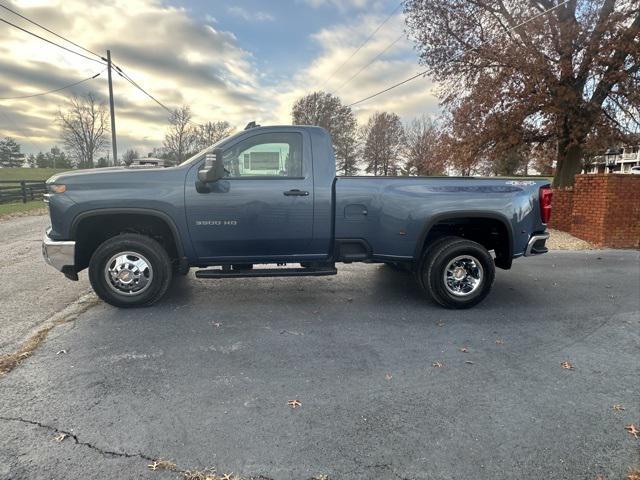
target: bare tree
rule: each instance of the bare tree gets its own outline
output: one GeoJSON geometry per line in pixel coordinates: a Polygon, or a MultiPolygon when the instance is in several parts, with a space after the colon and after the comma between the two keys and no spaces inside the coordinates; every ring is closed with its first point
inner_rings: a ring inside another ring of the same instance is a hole
{"type": "Polygon", "coordinates": [[[104,148],[108,140],[105,134],[110,126],[105,104],[98,102],[94,94],[90,93],[84,96],[71,96],[66,112],[59,110],[58,119],[62,127],[62,141],[75,160],[79,168],[93,168],[95,155],[104,148]]]}
{"type": "Polygon", "coordinates": [[[292,111],[292,121],[294,125],[313,125],[323,127],[331,134],[336,160],[336,171],[342,175],[353,175],[358,172],[357,159],[357,121],[350,107],[343,105],[339,97],[323,92],[315,92],[298,99],[294,104],[292,111]]]}
{"type": "Polygon", "coordinates": [[[170,114],[169,119],[170,124],[163,143],[164,148],[174,162],[180,163],[196,150],[196,130],[192,124],[191,119],[192,118],[191,111],[189,106],[183,106],[176,109],[170,114]]]}
{"type": "Polygon", "coordinates": [[[440,155],[437,149],[439,133],[436,124],[429,118],[424,115],[420,117],[412,120],[405,128],[405,154],[407,161],[405,168],[405,172],[410,175],[420,175],[427,176],[442,175],[445,170],[445,159],[440,155]]]}
{"type": "Polygon", "coordinates": [[[393,176],[398,175],[404,143],[404,130],[400,118],[396,113],[376,112],[369,119],[367,123],[363,128],[361,133],[364,145],[363,152],[365,164],[365,172],[372,173],[376,176],[393,176]]]}
{"type": "MultiPolygon", "coordinates": [[[[523,143],[553,142],[556,147],[556,167],[554,186],[569,186],[580,169],[586,143],[596,130],[603,129],[620,134],[632,133],[640,127],[640,11],[637,0],[473,0],[406,0],[405,7],[408,30],[415,42],[422,61],[441,85],[442,101],[455,124],[450,130],[449,138],[460,153],[485,156],[489,160],[498,159],[501,152],[511,152],[511,158],[504,166],[512,171],[520,154],[513,145],[523,143]]],[[[468,158],[466,168],[474,168],[473,163],[481,160],[468,158]]]]}
{"type": "Polygon", "coordinates": [[[230,135],[234,131],[234,127],[227,121],[219,121],[215,122],[208,122],[195,128],[195,132],[196,138],[195,142],[196,146],[196,150],[201,150],[210,146],[222,139],[230,135]]]}
{"type": "Polygon", "coordinates": [[[134,160],[139,158],[139,153],[134,149],[129,149],[124,153],[122,158],[125,165],[128,166],[132,164],[134,160]]]}

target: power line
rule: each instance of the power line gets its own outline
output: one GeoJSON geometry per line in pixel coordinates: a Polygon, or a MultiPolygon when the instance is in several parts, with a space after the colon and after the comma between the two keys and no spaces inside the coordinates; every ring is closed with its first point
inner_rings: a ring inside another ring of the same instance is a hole
{"type": "MultiPolygon", "coordinates": [[[[426,70],[384,89],[348,105],[346,106],[351,107],[364,102],[372,98],[376,97],[411,81],[419,77],[431,72],[431,68],[426,70]]],[[[514,30],[552,11],[569,2],[571,0],[564,0],[564,1],[554,6],[549,8],[534,16],[510,28],[503,31],[502,33],[506,33],[514,30]]],[[[476,46],[461,52],[446,63],[451,63],[457,60],[457,58],[468,52],[468,51],[476,49],[492,39],[488,39],[476,46]]]]}
{"type": "Polygon", "coordinates": [[[86,52],[96,56],[99,58],[102,58],[102,56],[78,44],[40,24],[33,20],[32,20],[25,16],[1,3],[0,2],[0,7],[29,22],[37,26],[51,34],[77,47],[86,52]]]}
{"type": "MultiPolygon", "coordinates": [[[[0,2],[0,7],[41,28],[55,36],[97,57],[103,61],[107,60],[97,53],[80,45],[77,43],[32,20],[1,3],[0,2]]],[[[172,113],[172,110],[161,102],[137,83],[119,67],[114,63],[112,62],[113,67],[115,68],[118,74],[132,85],[141,91],[167,112],[172,113]]],[[[4,22],[9,24],[25,32],[35,36],[40,39],[53,44],[59,47],[88,59],[94,61],[104,64],[104,63],[95,59],[91,58],[62,46],[45,38],[40,36],[0,18],[4,22]]]]}
{"type": "MultiPolygon", "coordinates": [[[[162,108],[168,112],[168,113],[173,114],[175,110],[173,110],[160,101],[131,78],[128,74],[124,72],[122,68],[114,64],[113,65],[119,76],[120,76],[142,92],[162,108]]],[[[203,125],[189,119],[188,123],[194,124],[194,125],[202,127],[203,125]]]]}
{"type": "Polygon", "coordinates": [[[96,78],[102,74],[106,70],[102,70],[104,71],[99,72],[92,76],[84,79],[64,86],[59,88],[39,93],[35,94],[21,96],[11,97],[0,97],[0,101],[9,100],[26,99],[35,97],[42,96],[61,91],[66,89],[83,83],[96,78]]]}
{"type": "Polygon", "coordinates": [[[362,99],[347,105],[349,107],[362,103],[370,99],[380,95],[400,86],[428,73],[429,73],[429,69],[426,70],[406,79],[387,88],[362,99]]]}
{"type": "Polygon", "coordinates": [[[334,95],[336,93],[349,83],[355,78],[363,71],[367,68],[383,55],[390,49],[399,41],[404,37],[404,33],[403,33],[374,57],[365,65],[361,68],[353,75],[343,83],[339,87],[333,91],[334,95]]]}
{"type": "Polygon", "coordinates": [[[6,19],[0,18],[0,22],[1,21],[22,31],[39,39],[56,46],[62,49],[79,56],[84,58],[101,64],[106,65],[105,63],[100,60],[95,59],[78,52],[70,49],[52,41],[30,31],[26,29],[8,21],[6,19]]]}
{"type": "Polygon", "coordinates": [[[320,88],[320,89],[324,88],[338,71],[365,46],[382,27],[389,20],[390,20],[397,11],[403,4],[401,1],[396,7],[383,22],[379,24],[373,32],[358,46],[356,50],[333,71],[325,81],[320,88]]]}
{"type": "Polygon", "coordinates": [[[151,94],[138,84],[127,74],[119,67],[114,64],[115,69],[118,74],[132,85],[138,89],[160,106],[162,108],[171,114],[174,111],[172,110],[161,102],[151,94]]]}

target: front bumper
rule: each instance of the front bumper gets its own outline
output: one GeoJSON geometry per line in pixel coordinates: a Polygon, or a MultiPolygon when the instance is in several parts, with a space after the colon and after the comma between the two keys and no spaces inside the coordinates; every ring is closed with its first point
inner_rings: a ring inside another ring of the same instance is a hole
{"type": "Polygon", "coordinates": [[[45,233],[42,244],[42,253],[44,258],[47,263],[63,273],[69,278],[73,279],[77,279],[77,275],[75,271],[75,241],[58,241],[54,240],[49,237],[49,229],[45,233]]]}
{"type": "Polygon", "coordinates": [[[550,236],[548,232],[545,232],[532,235],[528,243],[525,251],[524,256],[530,256],[542,254],[548,252],[548,248],[546,246],[546,241],[550,236]]]}

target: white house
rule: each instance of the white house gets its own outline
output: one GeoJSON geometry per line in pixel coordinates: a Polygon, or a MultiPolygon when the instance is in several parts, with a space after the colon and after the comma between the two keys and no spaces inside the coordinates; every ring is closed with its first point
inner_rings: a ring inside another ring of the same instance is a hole
{"type": "Polygon", "coordinates": [[[587,173],[630,173],[631,167],[640,165],[640,145],[630,146],[608,148],[604,155],[596,157],[591,167],[587,173]]]}

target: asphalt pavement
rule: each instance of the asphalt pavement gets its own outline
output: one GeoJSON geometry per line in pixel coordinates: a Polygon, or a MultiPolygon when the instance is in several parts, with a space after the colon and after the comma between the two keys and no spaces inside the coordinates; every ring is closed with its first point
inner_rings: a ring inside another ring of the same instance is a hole
{"type": "Polygon", "coordinates": [[[480,305],[469,311],[446,311],[423,298],[408,274],[378,265],[341,265],[336,277],[272,279],[199,280],[191,277],[178,280],[168,298],[149,309],[119,310],[100,303],[70,322],[56,327],[36,353],[0,381],[0,479],[81,478],[179,478],[178,473],[148,469],[154,458],[172,460],[182,470],[214,468],[219,472],[268,479],[597,479],[623,479],[630,467],[640,467],[640,443],[623,426],[640,423],[640,259],[637,251],[554,252],[541,257],[517,260],[512,271],[498,271],[492,294],[480,305]],[[302,404],[294,409],[286,403],[296,399],[302,404]],[[70,435],[58,442],[61,431],[70,435]]]}
{"type": "Polygon", "coordinates": [[[89,283],[85,272],[80,274],[80,282],[67,281],[61,274],[45,264],[41,252],[41,245],[44,232],[49,225],[49,217],[40,215],[21,217],[0,221],[0,318],[0,355],[14,351],[20,343],[44,322],[86,293],[90,291],[89,283]]]}

